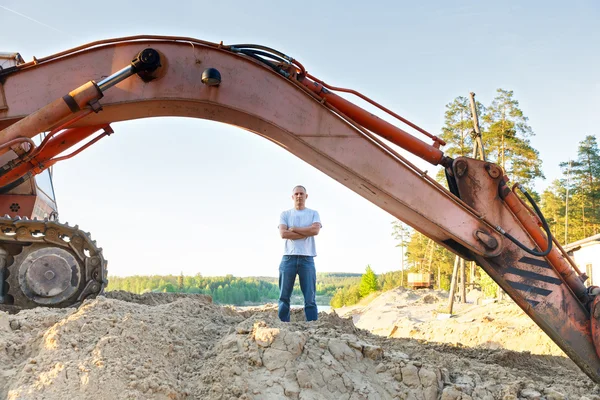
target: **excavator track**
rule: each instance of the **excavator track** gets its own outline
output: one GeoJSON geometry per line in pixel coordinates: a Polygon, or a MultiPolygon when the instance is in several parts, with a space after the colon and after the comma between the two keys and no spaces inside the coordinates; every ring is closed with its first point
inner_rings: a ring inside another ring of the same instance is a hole
{"type": "Polygon", "coordinates": [[[0,256],[4,265],[0,290],[0,308],[12,312],[39,306],[50,307],[63,307],[76,306],[87,298],[92,298],[101,293],[107,284],[107,263],[102,254],[102,249],[96,246],[96,242],[91,240],[90,234],[82,231],[78,227],[53,221],[13,217],[0,217],[0,248],[4,250],[0,256]]]}

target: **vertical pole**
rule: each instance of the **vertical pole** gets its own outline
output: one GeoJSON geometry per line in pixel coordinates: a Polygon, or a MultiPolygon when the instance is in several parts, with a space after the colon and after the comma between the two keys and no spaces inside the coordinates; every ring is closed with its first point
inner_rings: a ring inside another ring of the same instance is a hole
{"type": "Polygon", "coordinates": [[[486,161],[479,124],[478,117],[475,100],[475,93],[470,91],[470,99],[472,115],[474,127],[475,135],[475,141],[473,151],[473,158],[478,158],[483,161],[486,161]]]}
{"type": "Polygon", "coordinates": [[[460,284],[461,302],[466,305],[466,275],[465,260],[461,258],[460,263],[460,277],[461,281],[460,284]]]}
{"type": "Polygon", "coordinates": [[[448,309],[448,313],[452,315],[453,309],[454,298],[456,287],[456,281],[458,273],[459,257],[455,255],[455,258],[452,276],[449,296],[448,309]]]}
{"type": "Polygon", "coordinates": [[[472,285],[474,284],[475,276],[475,262],[471,262],[469,263],[470,267],[470,284],[472,285]]]}
{"type": "Polygon", "coordinates": [[[568,245],[568,207],[569,195],[570,177],[571,161],[570,159],[568,163],[567,178],[566,190],[565,209],[565,228],[564,241],[564,245],[568,245]]]}
{"type": "MultiPolygon", "coordinates": [[[[480,130],[475,100],[475,93],[470,91],[470,101],[473,121],[475,134],[475,141],[473,149],[473,158],[477,158],[483,161],[487,161],[486,160],[485,154],[483,146],[482,137],[480,130]]],[[[504,169],[504,137],[502,137],[502,166],[504,169]]],[[[498,284],[497,287],[498,298],[502,300],[502,290],[498,284]]]]}
{"type": "Polygon", "coordinates": [[[403,229],[401,229],[401,285],[403,288],[404,284],[404,248],[403,229]]]}
{"type": "Polygon", "coordinates": [[[4,285],[5,273],[7,261],[8,252],[2,247],[0,247],[0,304],[4,304],[5,302],[4,285]]]}

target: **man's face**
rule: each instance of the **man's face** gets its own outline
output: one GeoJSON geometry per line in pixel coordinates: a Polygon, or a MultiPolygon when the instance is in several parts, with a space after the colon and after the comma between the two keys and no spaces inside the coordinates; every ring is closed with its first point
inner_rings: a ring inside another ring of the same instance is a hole
{"type": "Polygon", "coordinates": [[[295,187],[293,192],[292,197],[296,209],[301,209],[305,207],[305,203],[308,196],[303,188],[299,187],[295,187]]]}

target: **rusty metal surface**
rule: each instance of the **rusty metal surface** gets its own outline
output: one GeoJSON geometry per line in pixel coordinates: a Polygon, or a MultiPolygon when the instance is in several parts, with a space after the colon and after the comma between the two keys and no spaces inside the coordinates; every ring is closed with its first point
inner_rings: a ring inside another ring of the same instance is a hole
{"type": "MultiPolygon", "coordinates": [[[[423,178],[424,173],[410,168],[376,143],[333,113],[298,86],[253,61],[222,50],[187,43],[164,41],[126,42],[87,50],[42,64],[6,77],[5,88],[10,110],[0,112],[0,126],[16,121],[61,97],[72,88],[80,87],[84,82],[106,76],[128,64],[141,49],[152,46],[163,55],[161,75],[147,84],[136,76],[121,82],[109,90],[101,101],[104,110],[75,123],[74,127],[156,116],[186,116],[218,121],[242,127],[268,139],[307,162],[357,193],[445,246],[449,243],[457,243],[475,253],[490,255],[490,250],[472,236],[475,229],[485,229],[485,224],[450,194],[434,187],[423,178]],[[202,72],[209,67],[218,68],[223,79],[219,87],[205,86],[201,80],[202,72]]],[[[7,138],[0,132],[0,143],[7,138]]]]}
{"type": "MultiPolygon", "coordinates": [[[[580,302],[563,278],[545,258],[530,255],[508,240],[503,239],[503,252],[498,257],[476,257],[477,262],[502,288],[557,344],[589,377],[600,384],[600,360],[597,355],[591,332],[590,317],[586,306],[580,302]]],[[[499,195],[499,185],[503,174],[498,166],[478,160],[459,158],[454,161],[454,172],[462,199],[529,248],[535,248],[535,243],[499,195]]]]}
{"type": "Polygon", "coordinates": [[[308,89],[314,92],[343,113],[349,116],[363,127],[372,131],[383,137],[393,143],[435,165],[439,165],[444,157],[444,153],[438,148],[428,144],[396,126],[391,124],[384,120],[379,118],[366,110],[352,103],[340,96],[328,90],[324,89],[322,84],[306,79],[301,81],[308,89]]]}
{"type": "Polygon", "coordinates": [[[8,108],[5,94],[2,82],[0,82],[0,111],[7,110],[8,108]]]}
{"type": "Polygon", "coordinates": [[[600,296],[597,296],[593,302],[591,309],[592,313],[591,320],[591,332],[597,355],[600,357],[600,296]]]}
{"type": "Polygon", "coordinates": [[[10,306],[15,309],[30,308],[41,306],[65,307],[77,304],[89,297],[93,297],[101,292],[107,283],[106,261],[102,255],[102,251],[89,236],[78,228],[52,221],[43,221],[23,219],[0,218],[0,246],[11,249],[13,261],[7,267],[8,275],[5,279],[8,284],[8,296],[11,301],[5,305],[10,306]]]}
{"type": "Polygon", "coordinates": [[[22,294],[29,299],[40,305],[49,305],[60,304],[74,295],[79,288],[82,276],[82,267],[74,255],[65,249],[46,244],[34,244],[23,248],[22,252],[16,257],[8,280],[10,288],[19,287],[18,291],[12,290],[12,293],[22,294]]]}
{"type": "Polygon", "coordinates": [[[594,381],[600,383],[600,360],[597,354],[592,337],[589,314],[554,270],[543,258],[530,257],[511,243],[507,252],[496,259],[487,259],[477,256],[477,262],[502,288],[563,351],[594,381]]]}
{"type": "Polygon", "coordinates": [[[13,218],[19,216],[32,216],[34,213],[37,196],[33,195],[4,195],[0,196],[0,215],[7,215],[13,218]]]}

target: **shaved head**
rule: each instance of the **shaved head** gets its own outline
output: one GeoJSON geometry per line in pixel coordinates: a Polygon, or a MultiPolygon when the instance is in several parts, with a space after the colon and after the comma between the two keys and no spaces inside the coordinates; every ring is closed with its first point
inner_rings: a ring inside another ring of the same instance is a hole
{"type": "Polygon", "coordinates": [[[294,202],[294,206],[296,210],[301,210],[305,208],[305,202],[308,197],[305,186],[299,185],[298,185],[294,187],[294,188],[291,196],[294,202]]]}
{"type": "Polygon", "coordinates": [[[306,194],[307,192],[305,187],[301,185],[298,185],[294,187],[293,190],[293,194],[296,190],[297,189],[302,189],[306,194]]]}

